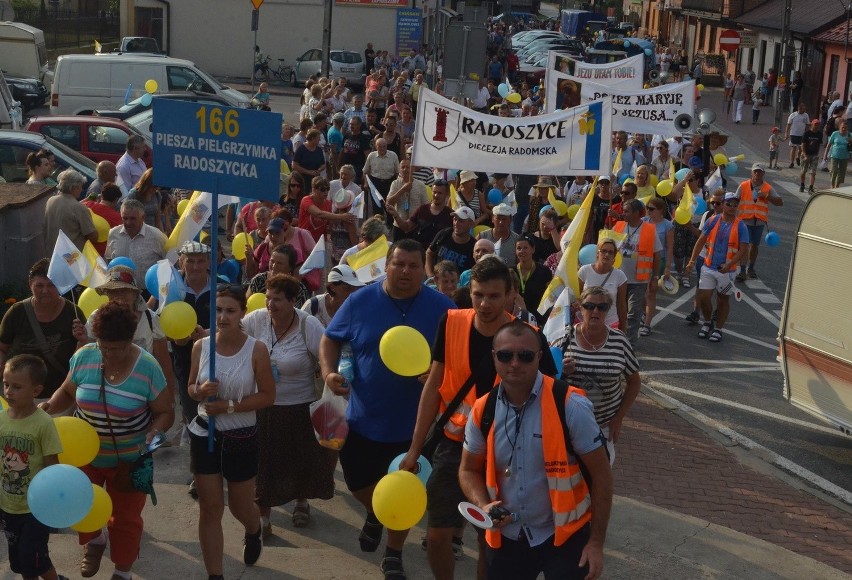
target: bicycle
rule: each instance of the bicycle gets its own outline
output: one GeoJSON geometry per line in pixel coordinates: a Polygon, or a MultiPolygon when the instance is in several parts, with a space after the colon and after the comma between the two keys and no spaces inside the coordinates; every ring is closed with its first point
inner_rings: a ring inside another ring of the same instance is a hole
{"type": "Polygon", "coordinates": [[[268,65],[271,58],[267,56],[254,73],[254,80],[257,82],[268,82],[270,77],[274,77],[285,83],[292,81],[291,76],[294,72],[292,67],[286,64],[286,59],[282,58],[277,59],[278,63],[277,69],[273,69],[268,65]]]}

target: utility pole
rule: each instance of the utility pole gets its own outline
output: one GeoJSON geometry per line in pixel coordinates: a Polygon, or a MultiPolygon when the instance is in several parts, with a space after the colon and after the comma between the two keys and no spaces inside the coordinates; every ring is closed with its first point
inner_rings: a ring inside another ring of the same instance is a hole
{"type": "Polygon", "coordinates": [[[322,47],[323,55],[321,72],[321,76],[328,78],[330,69],[331,32],[332,24],[332,14],[334,2],[326,0],[324,10],[322,47]]]}
{"type": "Polygon", "coordinates": [[[782,119],[785,105],[789,100],[789,89],[792,79],[792,72],[793,62],[795,58],[795,49],[790,32],[790,21],[792,9],[791,0],[785,0],[782,18],[782,29],[781,33],[782,45],[782,63],[781,68],[786,80],[783,90],[778,91],[778,99],[775,110],[775,125],[781,126],[782,119]]]}

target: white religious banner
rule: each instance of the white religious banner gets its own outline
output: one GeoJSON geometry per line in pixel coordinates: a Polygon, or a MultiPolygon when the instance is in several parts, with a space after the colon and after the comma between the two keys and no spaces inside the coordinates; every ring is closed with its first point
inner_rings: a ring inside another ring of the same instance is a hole
{"type": "Polygon", "coordinates": [[[598,175],[610,171],[611,127],[611,100],[607,99],[546,115],[530,117],[499,117],[476,112],[426,89],[421,89],[418,107],[412,164],[421,167],[450,167],[490,173],[496,172],[541,175],[598,175]]]}
{"type": "Polygon", "coordinates": [[[656,87],[634,91],[614,90],[609,86],[583,80],[576,77],[568,77],[571,81],[577,84],[580,90],[581,104],[592,102],[610,96],[612,101],[612,130],[652,134],[656,133],[667,136],[679,134],[674,124],[675,118],[681,114],[693,115],[695,100],[695,81],[691,80],[683,82],[667,84],[656,87]]]}
{"type": "Polygon", "coordinates": [[[578,91],[572,91],[573,82],[567,79],[572,76],[606,85],[621,90],[641,90],[644,84],[644,58],[641,54],[611,63],[597,64],[587,63],[550,51],[548,55],[548,63],[545,74],[546,100],[546,113],[578,105],[580,96],[578,91]]]}

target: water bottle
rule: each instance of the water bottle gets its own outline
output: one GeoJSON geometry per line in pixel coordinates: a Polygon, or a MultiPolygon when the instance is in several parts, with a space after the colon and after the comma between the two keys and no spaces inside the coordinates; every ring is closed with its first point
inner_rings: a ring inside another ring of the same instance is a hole
{"type": "Polygon", "coordinates": [[[338,372],[344,379],[344,386],[350,387],[355,375],[354,358],[350,344],[346,343],[342,348],[338,368],[338,372]]]}

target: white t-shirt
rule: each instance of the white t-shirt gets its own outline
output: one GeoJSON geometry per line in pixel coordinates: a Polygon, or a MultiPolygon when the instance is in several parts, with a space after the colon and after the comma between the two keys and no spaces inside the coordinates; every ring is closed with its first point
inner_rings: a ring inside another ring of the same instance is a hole
{"type": "Polygon", "coordinates": [[[793,136],[802,137],[805,132],[810,121],[809,115],[805,113],[792,112],[790,115],[787,123],[790,128],[789,134],[793,136]]]}
{"type": "Polygon", "coordinates": [[[618,288],[627,282],[627,276],[621,270],[614,268],[610,274],[598,274],[590,264],[581,267],[578,272],[578,278],[583,281],[584,288],[596,286],[601,286],[606,289],[612,300],[613,305],[607,313],[605,324],[611,326],[618,323],[618,313],[616,309],[618,288]]]}
{"type": "Polygon", "coordinates": [[[314,389],[314,377],[315,365],[308,351],[317,359],[320,341],[325,329],[318,319],[300,310],[295,311],[298,319],[294,321],[293,329],[287,332],[285,336],[276,342],[277,337],[272,327],[269,312],[265,309],[259,309],[248,314],[242,319],[243,330],[250,336],[263,343],[270,352],[270,356],[273,367],[273,375],[276,379],[275,406],[309,403],[316,399],[314,389]],[[300,328],[300,324],[304,324],[304,339],[300,328]]]}
{"type": "Polygon", "coordinates": [[[302,305],[301,310],[317,318],[324,327],[328,326],[332,317],[327,311],[325,297],[326,299],[326,294],[320,294],[311,298],[302,305]],[[316,301],[317,306],[317,310],[316,314],[312,313],[314,301],[316,301]]]}

